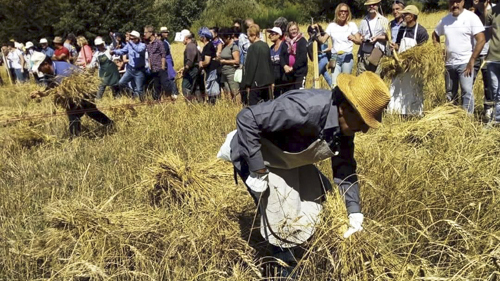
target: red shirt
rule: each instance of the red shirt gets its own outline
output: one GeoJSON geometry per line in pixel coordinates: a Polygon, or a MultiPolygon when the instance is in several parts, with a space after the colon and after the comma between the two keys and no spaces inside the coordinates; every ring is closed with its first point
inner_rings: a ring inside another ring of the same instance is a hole
{"type": "Polygon", "coordinates": [[[64,47],[57,49],[57,48],[55,49],[54,54],[55,56],[59,56],[63,54],[66,54],[66,59],[69,59],[70,56],[69,51],[66,47],[64,47]]]}

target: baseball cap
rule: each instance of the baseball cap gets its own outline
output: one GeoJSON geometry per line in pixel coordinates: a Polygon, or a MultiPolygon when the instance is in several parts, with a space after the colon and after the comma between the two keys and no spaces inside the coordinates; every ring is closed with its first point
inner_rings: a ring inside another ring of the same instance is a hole
{"type": "Polygon", "coordinates": [[[267,32],[273,32],[279,34],[280,36],[282,35],[282,31],[281,28],[277,27],[274,27],[270,29],[267,29],[267,32]]]}
{"type": "Polygon", "coordinates": [[[31,41],[27,41],[29,42],[26,42],[25,48],[28,49],[34,47],[34,45],[31,41]]]}
{"type": "Polygon", "coordinates": [[[408,6],[404,8],[404,9],[400,11],[401,14],[405,14],[407,13],[415,15],[417,15],[418,17],[419,13],[419,9],[414,5],[408,5],[408,6]]]}
{"type": "Polygon", "coordinates": [[[36,50],[31,57],[31,60],[33,64],[32,69],[33,71],[37,72],[39,67],[46,58],[46,55],[40,52],[36,52],[36,50]]]}

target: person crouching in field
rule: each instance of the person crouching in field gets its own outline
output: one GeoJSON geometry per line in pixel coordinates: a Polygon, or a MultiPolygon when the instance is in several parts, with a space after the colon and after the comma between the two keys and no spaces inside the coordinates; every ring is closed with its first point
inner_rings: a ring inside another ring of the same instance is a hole
{"type": "MultiPolygon", "coordinates": [[[[389,90],[381,78],[372,72],[365,72],[358,77],[348,74],[339,74],[337,86],[332,90],[301,89],[289,91],[277,99],[245,108],[237,116],[237,131],[230,134],[218,155],[221,159],[230,160],[258,206],[261,217],[261,235],[274,247],[274,256],[290,265],[295,264],[294,249],[310,239],[315,231],[315,225],[319,220],[326,191],[332,189],[329,180],[313,165],[330,157],[335,181],[344,199],[349,217],[349,228],[344,234],[344,239],[361,230],[364,217],[361,212],[359,187],[354,156],[354,137],[356,132],[366,132],[371,128],[378,128],[381,124],[382,114],[390,99],[389,90]]],[[[281,268],[281,277],[286,277],[293,268],[281,268]]]]}
{"type": "MultiPolygon", "coordinates": [[[[423,92],[421,83],[417,82],[412,72],[407,72],[399,75],[393,79],[391,86],[391,100],[388,107],[388,110],[404,115],[423,115],[423,92]]],[[[426,29],[417,22],[419,11],[417,7],[413,5],[410,5],[398,12],[400,12],[406,25],[401,27],[398,32],[395,42],[390,44],[392,48],[399,53],[405,52],[407,50],[418,45],[421,45],[428,41],[429,37],[426,29]]]]}
{"type": "MultiPolygon", "coordinates": [[[[29,96],[33,99],[43,97],[50,94],[49,90],[58,87],[64,79],[78,73],[80,70],[76,67],[65,61],[52,61],[52,59],[44,54],[39,52],[35,52],[32,57],[33,67],[33,71],[38,71],[44,73],[48,78],[47,88],[43,91],[34,91],[29,96]]],[[[71,137],[79,136],[81,132],[81,117],[85,114],[91,118],[104,125],[111,128],[113,126],[114,122],[103,113],[97,109],[96,105],[87,99],[82,98],[78,104],[68,100],[66,111],[69,121],[69,130],[71,137]]]]}

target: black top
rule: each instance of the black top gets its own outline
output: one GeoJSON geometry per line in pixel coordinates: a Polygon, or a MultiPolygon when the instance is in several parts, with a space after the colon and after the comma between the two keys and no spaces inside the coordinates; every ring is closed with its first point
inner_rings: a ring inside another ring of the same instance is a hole
{"type": "MultiPolygon", "coordinates": [[[[415,29],[417,25],[413,27],[402,26],[399,30],[396,40],[396,44],[400,44],[402,39],[405,32],[406,30],[405,38],[415,38],[415,29]]],[[[420,45],[428,41],[429,37],[428,33],[426,29],[426,28],[419,24],[418,27],[416,41],[417,39],[417,44],[420,45]]]]}
{"type": "Polygon", "coordinates": [[[212,42],[208,42],[203,48],[201,55],[202,59],[202,61],[204,61],[206,56],[210,56],[211,58],[209,65],[205,67],[207,74],[216,69],[219,67],[219,62],[214,60],[215,57],[216,59],[217,53],[216,48],[212,42]]]}
{"type": "Polygon", "coordinates": [[[251,44],[248,50],[245,61],[245,69],[242,81],[241,83],[243,87],[257,88],[270,85],[274,83],[274,77],[270,55],[270,49],[268,45],[264,42],[260,40],[252,44],[251,44]]]}
{"type": "Polygon", "coordinates": [[[302,38],[298,40],[296,44],[296,58],[295,63],[293,66],[293,74],[295,77],[302,76],[307,76],[308,69],[307,46],[307,41],[303,36],[302,38]]]}
{"type": "Polygon", "coordinates": [[[271,59],[272,63],[275,82],[279,82],[287,80],[286,79],[284,70],[284,66],[289,64],[287,46],[285,42],[281,42],[281,44],[278,50],[274,52],[275,45],[277,44],[273,44],[270,49],[271,55],[271,59]]]}

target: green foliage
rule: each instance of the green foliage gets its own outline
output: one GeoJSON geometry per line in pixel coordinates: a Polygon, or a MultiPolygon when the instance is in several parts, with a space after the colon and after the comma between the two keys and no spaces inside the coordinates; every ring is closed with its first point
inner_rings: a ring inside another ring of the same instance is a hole
{"type": "Polygon", "coordinates": [[[307,21],[307,15],[298,5],[289,6],[284,8],[269,8],[265,9],[260,13],[256,13],[253,17],[255,22],[260,25],[261,29],[266,28],[272,27],[276,19],[280,17],[285,17],[289,21],[295,21],[301,23],[307,21]]]}
{"type": "Polygon", "coordinates": [[[243,19],[247,18],[265,11],[265,9],[261,9],[261,6],[254,0],[243,1],[237,0],[208,0],[206,9],[202,13],[199,19],[192,26],[192,30],[196,30],[202,26],[212,27],[215,26],[231,26],[234,19],[238,18],[243,19]]]}

